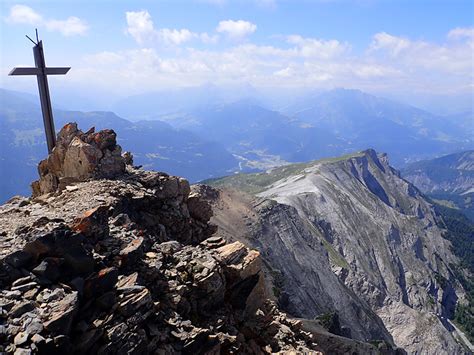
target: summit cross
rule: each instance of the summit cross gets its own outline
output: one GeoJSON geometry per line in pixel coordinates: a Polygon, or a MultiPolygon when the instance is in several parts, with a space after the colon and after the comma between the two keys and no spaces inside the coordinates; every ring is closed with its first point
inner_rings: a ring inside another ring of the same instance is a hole
{"type": "Polygon", "coordinates": [[[15,67],[10,71],[9,75],[36,75],[38,86],[42,112],[48,150],[50,154],[56,144],[56,136],[54,124],[52,108],[48,84],[47,75],[65,75],[70,69],[70,67],[46,67],[42,42],[38,38],[38,33],[36,30],[36,42],[31,39],[30,37],[26,36],[30,41],[34,43],[33,51],[35,63],[35,67],[30,67],[26,68],[22,67],[15,67]]]}

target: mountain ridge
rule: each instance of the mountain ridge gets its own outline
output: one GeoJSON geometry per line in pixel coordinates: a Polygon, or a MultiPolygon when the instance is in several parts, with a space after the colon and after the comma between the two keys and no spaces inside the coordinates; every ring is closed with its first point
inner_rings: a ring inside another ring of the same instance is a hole
{"type": "MultiPolygon", "coordinates": [[[[456,353],[466,351],[454,339],[443,319],[454,318],[455,304],[466,302],[466,294],[458,278],[454,277],[454,271],[449,265],[459,265],[459,260],[450,250],[450,242],[444,238],[440,220],[433,207],[413,185],[401,178],[399,173],[389,165],[386,155],[379,155],[373,150],[368,150],[343,159],[311,163],[306,166],[299,166],[288,175],[265,179],[271,172],[254,175],[269,183],[260,187],[259,192],[253,191],[259,199],[276,201],[277,206],[289,206],[297,211],[295,218],[312,227],[309,231],[296,233],[280,214],[269,212],[274,221],[266,227],[257,227],[265,224],[265,219],[253,208],[253,213],[258,216],[255,229],[249,228],[249,243],[258,249],[269,264],[283,274],[281,283],[290,307],[285,309],[309,310],[291,280],[299,280],[307,292],[319,294],[317,290],[330,288],[321,270],[304,262],[313,258],[318,259],[317,265],[329,263],[334,274],[349,289],[366,302],[382,321],[396,344],[409,352],[431,353],[436,352],[456,353]],[[289,263],[284,252],[276,247],[284,238],[292,238],[290,250],[296,254],[289,263]],[[316,273],[321,286],[312,285],[299,274],[316,273]],[[308,243],[325,247],[327,255],[301,247],[308,243]]],[[[226,193],[226,179],[229,187],[238,186],[235,182],[244,176],[233,176],[210,183],[226,193]]],[[[216,203],[216,215],[223,219],[216,224],[225,229],[224,210],[216,203]]],[[[341,320],[350,328],[357,329],[342,312],[341,320]]],[[[330,294],[333,300],[342,299],[340,294],[330,294]]]]}

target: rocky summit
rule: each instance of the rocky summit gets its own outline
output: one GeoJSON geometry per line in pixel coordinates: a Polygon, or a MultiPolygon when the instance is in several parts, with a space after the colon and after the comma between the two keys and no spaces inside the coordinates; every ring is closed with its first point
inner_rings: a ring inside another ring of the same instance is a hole
{"type": "MultiPolygon", "coordinates": [[[[259,252],[249,249],[240,242],[229,243],[214,235],[217,228],[209,223],[212,213],[211,206],[201,198],[202,187],[191,187],[185,179],[158,172],[145,171],[131,166],[131,155],[121,156],[112,130],[82,133],[75,124],[69,124],[60,131],[57,145],[50,156],[39,164],[40,180],[33,184],[33,197],[14,197],[0,208],[0,352],[11,354],[57,353],[98,354],[207,354],[230,353],[260,354],[284,352],[320,354],[321,348],[311,332],[302,330],[302,322],[288,317],[267,299],[262,276],[262,262],[259,252]]],[[[366,344],[355,344],[349,340],[341,343],[347,350],[354,346],[374,354],[375,348],[366,344]]],[[[337,336],[326,335],[327,343],[337,344],[337,336]]]]}
{"type": "Polygon", "coordinates": [[[33,196],[37,196],[64,188],[66,185],[74,182],[83,181],[92,177],[99,178],[112,178],[120,175],[124,173],[126,163],[132,163],[131,156],[128,152],[121,156],[121,147],[116,144],[116,135],[114,131],[109,129],[96,132],[93,127],[85,133],[79,130],[76,123],[69,123],[62,128],[58,135],[56,147],[47,159],[40,162],[38,168],[40,179],[32,183],[33,196]]]}

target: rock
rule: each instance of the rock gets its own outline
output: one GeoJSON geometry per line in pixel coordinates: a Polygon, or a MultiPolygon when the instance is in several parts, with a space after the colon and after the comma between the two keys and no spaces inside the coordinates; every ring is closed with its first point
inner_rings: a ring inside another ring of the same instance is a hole
{"type": "Polygon", "coordinates": [[[112,178],[125,173],[125,160],[121,155],[121,148],[116,143],[116,133],[112,130],[105,130],[97,132],[90,130],[85,133],[80,131],[75,123],[70,123],[61,129],[58,135],[56,146],[50,156],[39,164],[39,169],[40,179],[32,184],[33,192],[34,197],[58,190],[60,178],[64,184],[68,178],[71,181],[84,181],[93,177],[101,177],[112,178]]]}
{"type": "Polygon", "coordinates": [[[179,242],[175,241],[171,241],[162,243],[158,246],[158,250],[165,254],[171,255],[172,254],[182,249],[182,245],[179,242]]]}
{"type": "Polygon", "coordinates": [[[17,290],[21,292],[25,292],[30,290],[34,288],[39,285],[35,282],[29,282],[29,283],[21,285],[15,286],[14,285],[11,289],[12,291],[16,291],[17,290]]]}
{"type": "Polygon", "coordinates": [[[25,332],[20,332],[15,336],[14,340],[14,344],[17,345],[21,345],[27,342],[29,337],[29,334],[25,332]]]}
{"type": "Polygon", "coordinates": [[[42,323],[38,318],[34,318],[27,326],[26,328],[26,332],[29,334],[38,334],[42,332],[44,327],[42,323]]]}
{"type": "Polygon", "coordinates": [[[143,238],[138,238],[133,240],[125,247],[125,248],[121,250],[119,254],[123,263],[126,264],[132,264],[138,261],[143,255],[143,238]]]}
{"type": "Polygon", "coordinates": [[[118,271],[114,266],[109,268],[105,268],[101,270],[97,273],[91,276],[85,280],[84,287],[84,294],[86,298],[95,297],[104,293],[110,290],[114,287],[117,282],[118,278],[118,271]]]}
{"type": "Polygon", "coordinates": [[[68,294],[62,299],[54,303],[53,304],[52,311],[50,316],[48,320],[44,323],[44,327],[49,331],[54,334],[69,334],[74,317],[77,311],[78,301],[77,292],[73,292],[68,294]]]}
{"type": "Polygon", "coordinates": [[[73,232],[68,228],[63,225],[49,232],[37,234],[31,236],[31,241],[26,244],[23,249],[32,255],[35,260],[42,257],[62,258],[64,260],[63,269],[63,273],[78,274],[87,273],[93,270],[94,266],[94,261],[89,252],[83,248],[84,236],[73,232]]]}
{"type": "Polygon", "coordinates": [[[88,352],[88,351],[101,337],[103,333],[103,330],[99,329],[92,329],[86,332],[77,339],[74,345],[75,352],[81,354],[89,353],[88,352]]]}
{"type": "Polygon", "coordinates": [[[192,192],[188,180],[158,172],[148,172],[129,165],[125,168],[126,158],[121,156],[114,132],[110,130],[81,132],[74,123],[62,128],[52,154],[38,165],[40,179],[34,185],[34,200],[20,208],[17,198],[6,207],[0,207],[0,316],[6,336],[0,336],[0,347],[8,353],[26,351],[43,354],[96,353],[102,354],[179,353],[254,353],[299,351],[308,353],[316,347],[308,335],[290,322],[272,303],[266,302],[266,294],[257,292],[260,288],[261,256],[237,243],[226,246],[224,238],[210,238],[217,228],[208,223],[212,211],[205,200],[214,193],[202,186],[192,192]],[[265,330],[275,321],[275,336],[270,336],[265,330]],[[259,313],[250,311],[258,307],[259,313]]]}
{"type": "Polygon", "coordinates": [[[218,248],[226,244],[226,241],[221,237],[210,237],[203,241],[202,244],[206,246],[207,248],[212,249],[218,248]]]}
{"type": "Polygon", "coordinates": [[[99,206],[85,212],[79,217],[75,219],[71,227],[75,231],[79,232],[88,237],[94,238],[94,240],[100,239],[108,235],[109,231],[108,224],[108,206],[99,206]]]}
{"type": "Polygon", "coordinates": [[[12,282],[11,286],[14,287],[19,285],[23,285],[28,283],[33,280],[32,279],[31,276],[28,276],[24,277],[17,279],[13,282],[12,282]]]}
{"type": "Polygon", "coordinates": [[[12,317],[17,318],[24,314],[24,313],[32,311],[35,309],[35,305],[33,302],[29,301],[24,301],[15,305],[10,311],[10,313],[12,317]]]}
{"type": "Polygon", "coordinates": [[[84,280],[82,277],[77,277],[70,281],[70,285],[77,291],[78,291],[78,294],[82,296],[84,288],[85,281],[84,280]]]}
{"type": "Polygon", "coordinates": [[[135,285],[137,281],[138,277],[138,274],[139,273],[135,272],[131,274],[126,276],[122,275],[116,285],[117,289],[124,287],[130,287],[135,285]]]}
{"type": "Polygon", "coordinates": [[[31,261],[32,257],[32,255],[22,250],[18,250],[9,255],[5,258],[5,262],[16,268],[18,268],[26,266],[31,261]]]}
{"type": "Polygon", "coordinates": [[[192,216],[197,219],[203,222],[207,223],[213,215],[212,207],[207,201],[207,199],[213,199],[218,192],[215,190],[205,185],[193,185],[187,202],[189,211],[192,216]]]}
{"type": "Polygon", "coordinates": [[[223,262],[228,265],[238,263],[244,257],[247,252],[246,247],[240,242],[233,242],[235,243],[225,245],[221,247],[216,249],[220,256],[223,262]]]}
{"type": "Polygon", "coordinates": [[[38,343],[43,343],[45,340],[46,339],[42,336],[38,334],[34,334],[31,339],[33,343],[40,344],[38,343]]]}
{"type": "Polygon", "coordinates": [[[57,281],[60,276],[60,272],[59,267],[63,263],[63,259],[55,258],[45,258],[41,263],[32,270],[33,273],[39,276],[45,277],[45,278],[54,282],[57,281]]]}

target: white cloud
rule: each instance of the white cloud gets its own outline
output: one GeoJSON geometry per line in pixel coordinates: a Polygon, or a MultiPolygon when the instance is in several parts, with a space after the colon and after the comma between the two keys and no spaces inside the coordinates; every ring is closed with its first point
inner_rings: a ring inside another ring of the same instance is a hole
{"type": "Polygon", "coordinates": [[[46,19],[30,7],[23,5],[15,5],[10,8],[10,12],[6,19],[7,23],[16,24],[26,24],[40,27],[44,27],[49,31],[55,31],[60,32],[63,36],[83,35],[87,33],[89,27],[86,22],[77,17],[71,16],[64,20],[52,19],[46,19]]]}
{"type": "Polygon", "coordinates": [[[86,33],[88,29],[88,25],[77,17],[69,17],[65,20],[50,20],[45,23],[47,29],[51,31],[56,31],[60,32],[63,36],[81,35],[86,33]]]}
{"type": "Polygon", "coordinates": [[[449,31],[448,35],[447,35],[449,39],[453,39],[468,38],[474,39],[474,27],[468,28],[461,28],[459,27],[449,31]]]}
{"type": "Polygon", "coordinates": [[[136,12],[126,12],[127,29],[127,33],[133,37],[137,43],[142,44],[148,41],[153,39],[155,32],[151,16],[147,11],[140,11],[136,12]]]}
{"type": "Polygon", "coordinates": [[[258,27],[254,24],[248,21],[240,20],[235,21],[233,20],[227,20],[223,21],[220,21],[216,29],[216,31],[220,33],[224,33],[231,38],[236,39],[241,39],[255,32],[258,27]]]}
{"type": "Polygon", "coordinates": [[[373,39],[371,46],[371,49],[375,50],[384,49],[388,49],[392,56],[397,56],[401,52],[406,49],[410,46],[410,41],[404,38],[394,36],[384,32],[374,34],[373,39]]]}
{"type": "Polygon", "coordinates": [[[474,44],[470,38],[470,33],[469,29],[458,29],[450,30],[447,37],[460,39],[459,41],[443,43],[436,43],[417,40],[412,40],[383,33],[375,34],[369,52],[377,56],[379,61],[383,61],[399,68],[405,72],[417,72],[428,71],[442,73],[446,76],[464,75],[468,78],[473,76],[473,69],[472,52],[474,48],[474,44]],[[384,55],[388,53],[388,58],[384,55]]]}
{"type": "MultiPolygon", "coordinates": [[[[431,92],[435,93],[472,91],[473,74],[472,59],[472,41],[466,36],[457,34],[455,42],[447,36],[440,43],[401,37],[386,33],[374,34],[372,42],[367,43],[367,50],[355,54],[350,44],[339,40],[309,38],[296,35],[272,38],[273,45],[259,45],[249,42],[222,47],[208,46],[179,48],[175,51],[166,51],[156,48],[142,48],[119,52],[102,52],[87,58],[79,65],[75,65],[76,80],[95,82],[99,80],[110,90],[123,90],[123,83],[127,83],[127,92],[143,91],[169,87],[197,85],[210,82],[217,84],[251,84],[258,87],[309,87],[313,88],[350,87],[366,90],[383,90],[387,92],[431,92]]],[[[166,35],[170,43],[182,43],[190,38],[190,32],[170,31],[166,35]]],[[[166,33],[153,28],[153,36],[166,33]]],[[[145,31],[138,31],[140,38],[146,38],[145,31]]],[[[192,37],[203,42],[203,38],[192,37]]]]}
{"type": "Polygon", "coordinates": [[[125,32],[132,36],[137,43],[141,45],[150,45],[154,43],[160,43],[168,46],[173,45],[177,46],[195,39],[201,40],[204,43],[208,44],[217,42],[218,38],[217,36],[212,36],[206,33],[195,33],[187,29],[171,29],[167,28],[155,29],[151,16],[148,11],[144,10],[135,12],[131,11],[126,13],[127,28],[125,32]]]}
{"type": "Polygon", "coordinates": [[[43,22],[43,19],[41,15],[37,13],[31,8],[27,6],[23,5],[15,5],[10,8],[10,12],[7,18],[6,17],[7,22],[12,23],[22,24],[37,25],[43,22]]]}
{"type": "Polygon", "coordinates": [[[292,35],[287,37],[287,41],[288,43],[296,45],[300,53],[304,57],[316,57],[329,59],[337,56],[342,54],[347,51],[350,47],[347,43],[343,44],[336,40],[322,40],[311,38],[305,38],[298,35],[292,35]]]}
{"type": "Polygon", "coordinates": [[[187,29],[175,30],[177,29],[171,29],[163,28],[165,29],[160,29],[157,33],[160,40],[167,44],[170,44],[179,45],[192,39],[197,35],[193,33],[187,29]]]}

